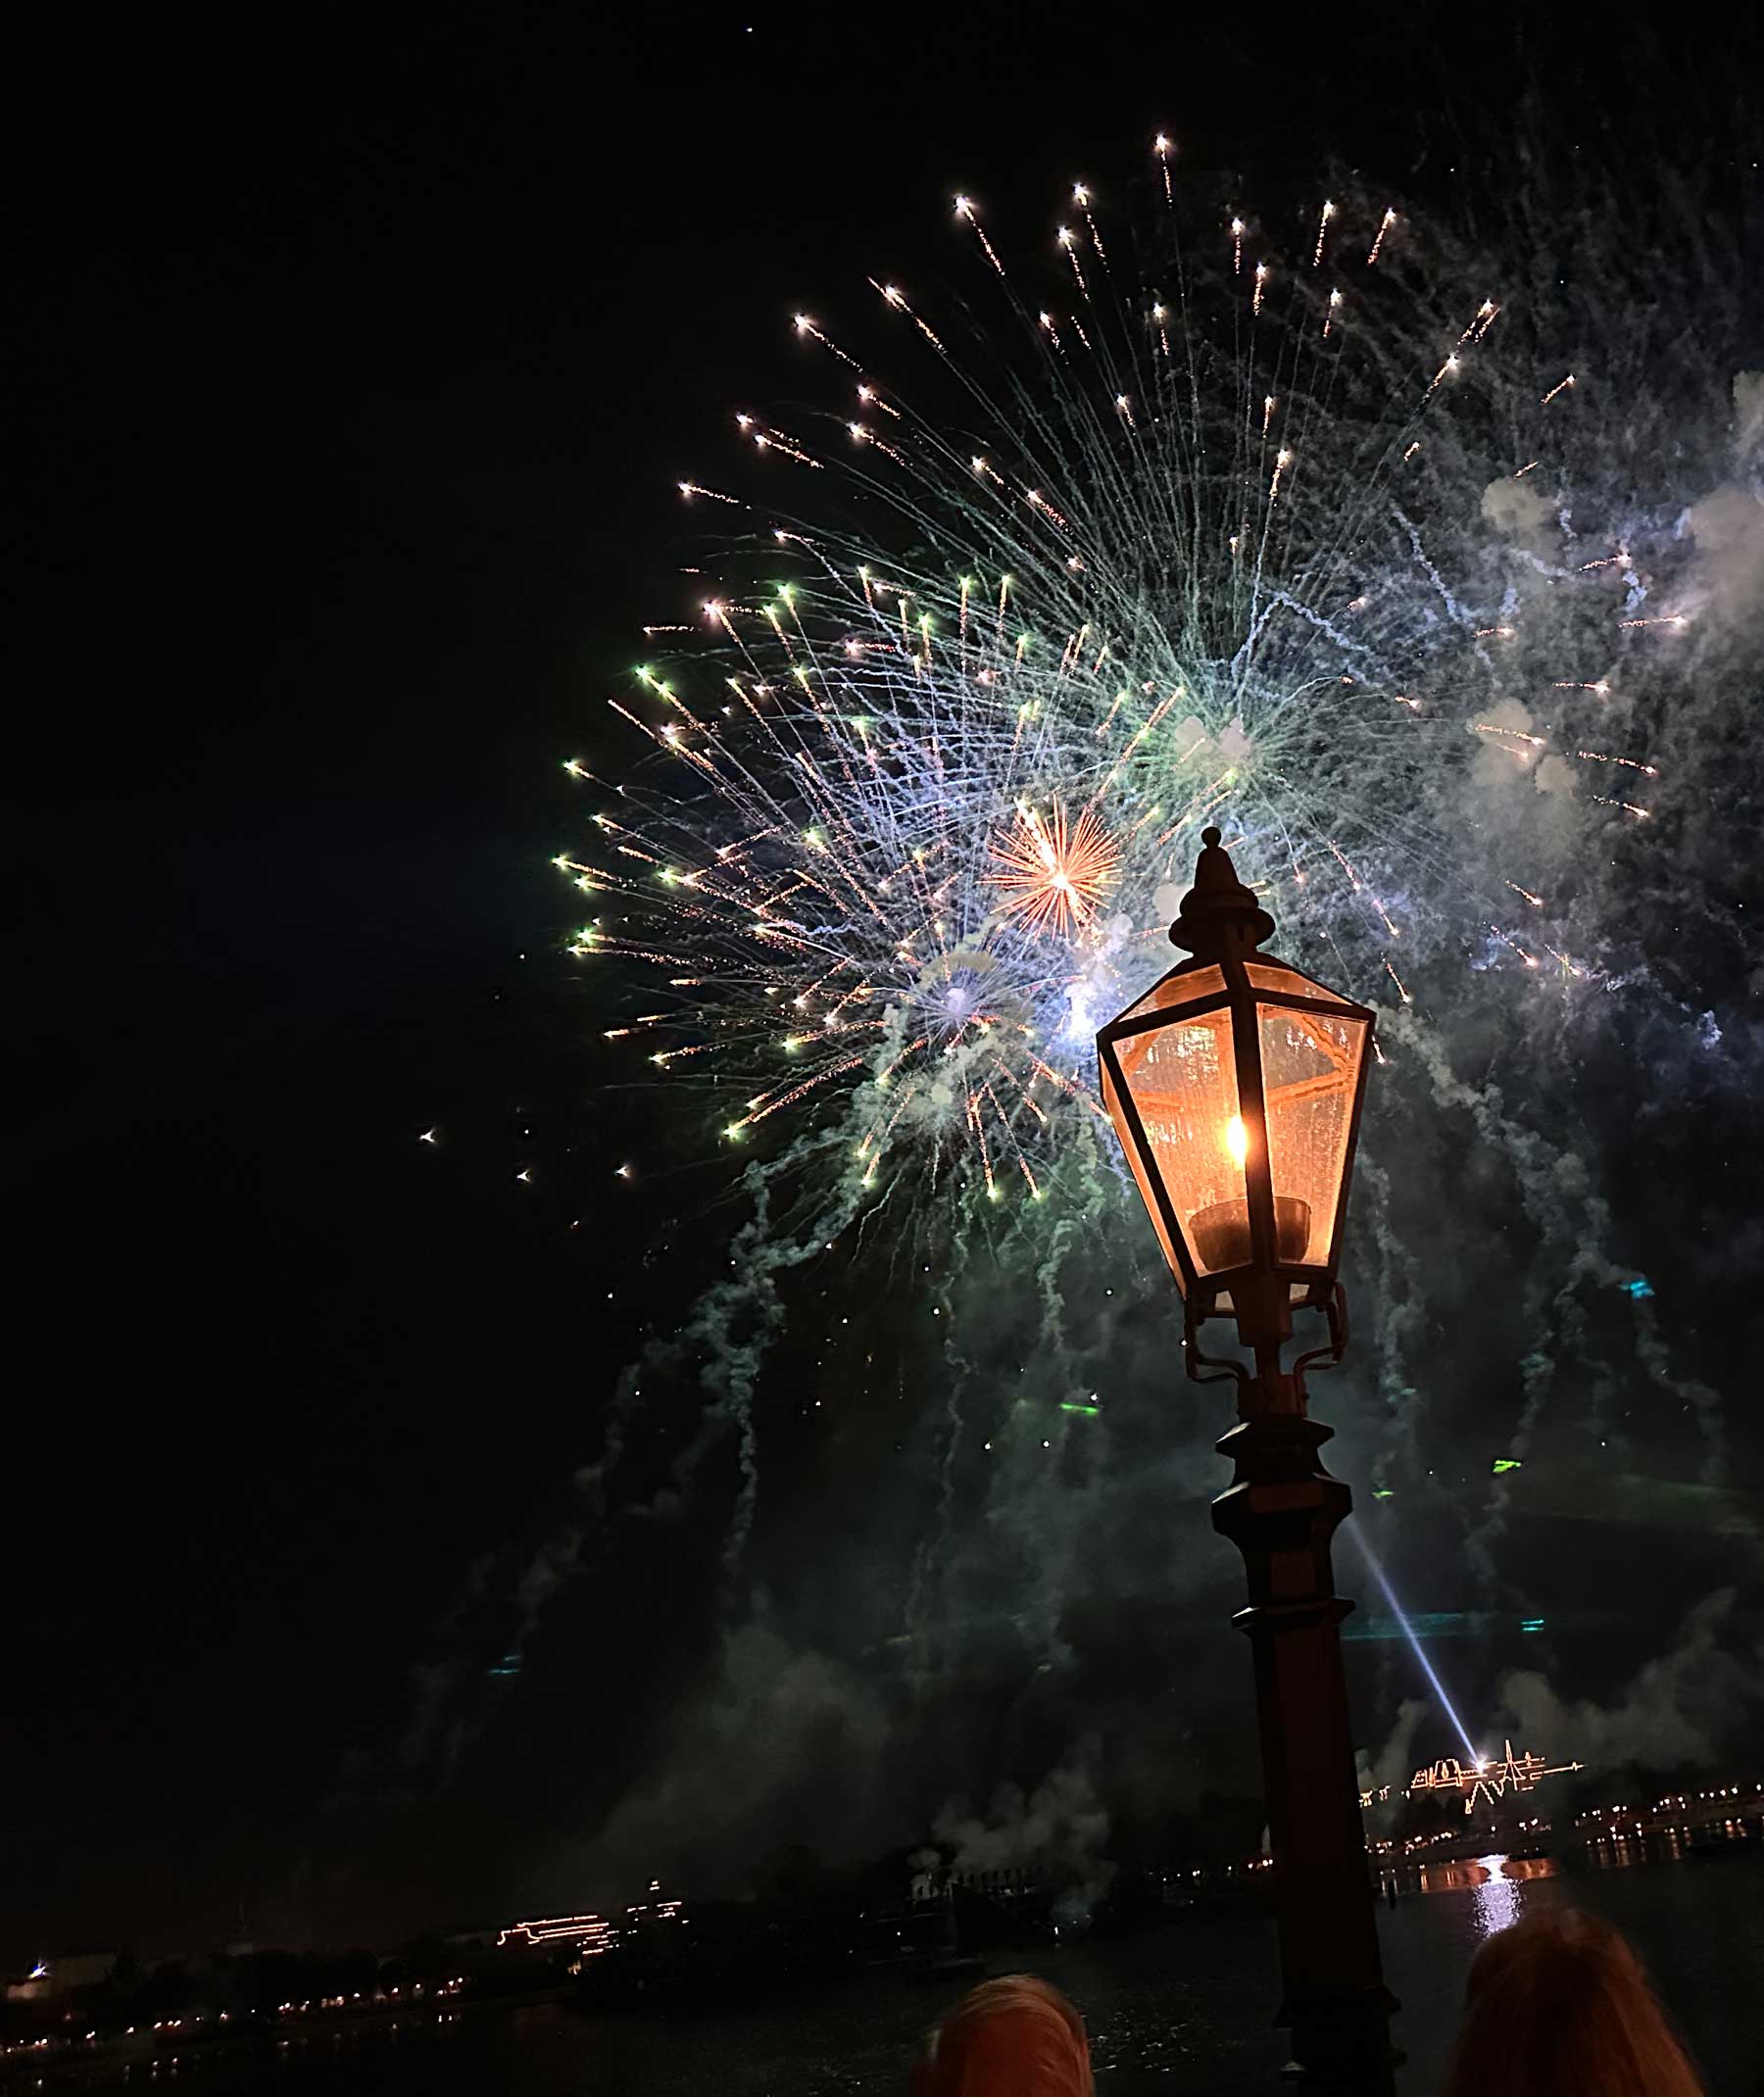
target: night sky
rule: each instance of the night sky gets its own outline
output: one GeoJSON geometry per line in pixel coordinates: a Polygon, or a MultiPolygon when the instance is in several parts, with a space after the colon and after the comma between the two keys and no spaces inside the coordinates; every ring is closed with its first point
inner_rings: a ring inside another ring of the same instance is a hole
{"type": "MultiPolygon", "coordinates": [[[[744,388],[791,385],[780,318],[833,272],[931,251],[955,186],[1039,202],[1072,169],[1112,175],[1162,123],[1196,156],[1286,171],[1338,156],[1425,197],[1496,163],[1501,124],[1587,125],[1590,149],[1690,130],[1718,159],[1744,55],[1665,42],[1618,7],[1537,32],[1461,5],[1253,18],[1091,6],[1075,12],[591,11],[518,20],[448,8],[395,24],[350,10],[35,26],[10,72],[7,294],[13,1047],[6,1158],[13,1236],[0,1823],[6,1961],[89,1941],[162,1952],[230,1941],[373,1940],[592,1891],[597,1829],[669,1756],[715,1668],[805,1669],[861,1583],[810,1595],[822,1564],[900,1512],[889,1416],[828,1436],[808,1417],[824,1372],[867,1392],[932,1373],[921,1341],[890,1339],[879,1368],[838,1320],[870,1301],[842,1252],[799,1283],[768,1386],[768,1513],[750,1585],[723,1590],[714,1524],[593,1524],[570,1481],[594,1456],[616,1373],[717,1269],[734,1217],[708,1119],[620,1080],[594,993],[559,951],[573,917],[550,862],[582,817],[559,762],[592,756],[645,618],[690,547],[672,486],[709,456],[744,388]]],[[[1756,1610],[1759,1439],[1748,1400],[1742,1250],[1709,1253],[1722,1284],[1679,1340],[1731,1400],[1730,1525],[1536,1520],[1540,1561],[1570,1533],[1585,1555],[1583,1694],[1610,1696],[1701,1595],[1730,1585],[1756,1610]],[[1623,1584],[1639,1536],[1669,1562],[1645,1596],[1623,1584]]],[[[1618,1216],[1672,1278],[1703,1158],[1720,1159],[1719,1227],[1738,1227],[1755,1191],[1756,1130],[1712,1093],[1685,1108],[1618,1216]]],[[[1007,1734],[954,1721],[896,1802],[869,1800],[853,1839],[909,1841],[949,1793],[1058,1767],[1077,1722],[1053,1705],[1007,1734]]],[[[1187,1588],[1223,1654],[1240,1569],[1204,1530],[1212,1414],[1179,1390],[1160,1429],[1199,1451],[1183,1508],[1143,1507],[1207,1556],[1187,1588]]],[[[1097,1577],[1073,1636],[1124,1699],[1171,1634],[1097,1577]]],[[[1248,1787],[1248,1674],[1202,1732],[1186,1789],[1248,1787]]],[[[802,1821],[834,1848],[838,1754],[804,1774],[802,1821]]],[[[1510,1376],[1511,1337],[1466,1288],[1457,1355],[1482,1332],[1510,1376]]],[[[688,1751],[659,1812],[690,1823],[696,1770],[688,1751]]],[[[715,1825],[669,1861],[715,1876],[715,1825]]],[[[1435,1582],[1430,1607],[1475,1607],[1469,1577],[1435,1582]]],[[[880,1596],[865,1649],[884,1653],[893,1618],[880,1596]]],[[[665,1479],[666,1439],[635,1460],[665,1479]]]]}

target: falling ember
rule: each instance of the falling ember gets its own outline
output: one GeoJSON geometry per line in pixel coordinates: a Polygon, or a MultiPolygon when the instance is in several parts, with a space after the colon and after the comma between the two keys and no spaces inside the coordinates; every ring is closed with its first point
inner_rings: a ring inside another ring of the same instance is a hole
{"type": "Polygon", "coordinates": [[[1088,285],[1077,254],[1075,238],[1069,227],[1061,226],[1056,235],[1057,244],[1065,253],[1073,272],[1080,293],[1085,299],[1089,298],[1088,285]]]}
{"type": "Polygon", "coordinates": [[[1166,206],[1173,208],[1173,192],[1169,165],[1171,142],[1166,135],[1159,133],[1154,140],[1154,150],[1159,158],[1166,206]]]}
{"type": "Polygon", "coordinates": [[[990,264],[1002,279],[1005,276],[1004,268],[980,222],[972,200],[962,195],[957,195],[955,200],[956,215],[971,225],[990,264]]]}
{"type": "Polygon", "coordinates": [[[1394,209],[1387,209],[1381,220],[1371,248],[1367,257],[1367,266],[1371,267],[1377,263],[1386,238],[1396,222],[1396,214],[1394,209]]]}
{"type": "Polygon", "coordinates": [[[1106,257],[1102,242],[1093,215],[1090,210],[1090,192],[1083,183],[1076,183],[1073,189],[1073,201],[1075,206],[1082,211],[1098,257],[1106,267],[1106,257]]]}
{"type": "Polygon", "coordinates": [[[1497,926],[1491,924],[1489,928],[1494,937],[1517,955],[1526,967],[1536,969],[1540,964],[1537,958],[1497,926]]]}
{"type": "Polygon", "coordinates": [[[795,328],[799,335],[808,336],[855,370],[862,369],[846,352],[828,338],[807,315],[798,314],[793,317],[795,328]]]}
{"type": "Polygon", "coordinates": [[[1323,335],[1326,340],[1330,337],[1335,319],[1344,301],[1344,294],[1338,289],[1331,292],[1329,297],[1323,328],[1323,335]]]}
{"type": "Polygon", "coordinates": [[[1575,386],[1575,374],[1569,373],[1552,388],[1543,396],[1540,405],[1547,406],[1565,390],[1575,386]]]}
{"type": "Polygon", "coordinates": [[[1088,923],[1118,877],[1121,852],[1098,816],[1087,807],[1071,825],[1062,805],[1055,800],[1046,822],[1026,801],[1018,803],[1015,824],[995,840],[991,852],[1001,870],[986,877],[1003,892],[1003,908],[1028,926],[1067,933],[1088,923]]]}
{"type": "Polygon", "coordinates": [[[1580,749],[1576,754],[1580,758],[1588,761],[1603,763],[1631,769],[1649,777],[1659,776],[1657,767],[1641,760],[1580,749]]]}
{"type": "Polygon", "coordinates": [[[1243,240],[1246,229],[1245,222],[1239,218],[1233,217],[1229,228],[1233,240],[1234,258],[1234,274],[1241,274],[1243,255],[1243,240]]]}
{"type": "Polygon", "coordinates": [[[933,330],[910,307],[898,287],[892,284],[884,284],[872,277],[867,280],[888,305],[906,316],[933,346],[941,352],[944,346],[933,330]]]}
{"type": "Polygon", "coordinates": [[[1336,204],[1327,200],[1322,207],[1316,237],[1312,268],[1319,268],[1322,260],[1329,223],[1336,215],[1336,204]]]}
{"type": "Polygon", "coordinates": [[[1252,314],[1259,316],[1262,307],[1266,282],[1269,272],[1269,266],[1264,263],[1256,265],[1254,271],[1254,289],[1252,299],[1252,314]]]}

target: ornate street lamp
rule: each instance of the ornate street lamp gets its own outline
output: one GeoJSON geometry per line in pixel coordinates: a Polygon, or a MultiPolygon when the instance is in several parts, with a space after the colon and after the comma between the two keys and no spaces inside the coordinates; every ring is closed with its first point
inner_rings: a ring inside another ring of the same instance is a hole
{"type": "Polygon", "coordinates": [[[1383,1984],[1338,1629],[1352,1605],[1335,1595],[1330,1537],[1352,1504],[1348,1487],[1323,1470],[1317,1453],[1333,1431],[1306,1417],[1305,1368],[1338,1361],[1347,1341],[1345,1299],[1335,1277],[1373,1029],[1373,1013],[1258,949],[1275,928],[1210,828],[1170,940],[1190,955],[1097,1036],[1103,1097],[1184,1300],[1186,1364],[1197,1381],[1237,1380],[1239,1423],[1216,1446],[1236,1464],[1233,1485],[1213,1505],[1214,1528],[1237,1542],[1246,1560],[1250,1604],[1233,1619],[1251,1637],[1285,1996],[1277,2021],[1291,2027],[1295,2070],[1317,2091],[1390,2091],[1392,2067],[1387,2018],[1396,2005],[1383,1984]],[[1252,1365],[1201,1352],[1200,1330],[1208,1319],[1231,1319],[1252,1365]],[[1327,1342],[1282,1367],[1296,1309],[1324,1315],[1327,1342]]]}

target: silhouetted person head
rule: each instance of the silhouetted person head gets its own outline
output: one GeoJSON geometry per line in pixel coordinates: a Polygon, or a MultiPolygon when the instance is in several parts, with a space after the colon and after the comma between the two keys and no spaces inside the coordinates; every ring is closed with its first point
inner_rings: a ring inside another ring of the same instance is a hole
{"type": "Polygon", "coordinates": [[[1700,2083],[1626,1940],[1605,1922],[1577,1910],[1550,1906],[1487,1940],[1470,1966],[1462,2023],[1442,2097],[1703,2097],[1700,2083]]]}
{"type": "Polygon", "coordinates": [[[913,2072],[913,2097],[1095,2097],[1083,2021],[1070,2000],[1047,1982],[1029,1975],[1014,1975],[981,1983],[956,2005],[930,2033],[925,2060],[913,2072]]]}

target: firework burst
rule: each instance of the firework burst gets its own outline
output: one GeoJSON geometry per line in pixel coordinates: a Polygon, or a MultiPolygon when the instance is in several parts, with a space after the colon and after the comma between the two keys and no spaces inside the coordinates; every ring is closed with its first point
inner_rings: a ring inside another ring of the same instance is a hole
{"type": "Polygon", "coordinates": [[[1075,823],[1069,823],[1064,806],[1055,800],[1045,821],[1026,802],[1017,805],[1018,824],[996,840],[993,853],[1002,870],[990,877],[1002,893],[1004,910],[1030,930],[1069,938],[1088,929],[1119,874],[1120,851],[1092,806],[1082,808],[1075,823]]]}
{"type": "Polygon", "coordinates": [[[1617,762],[1652,779],[1646,756],[1591,734],[1623,655],[1678,630],[1627,541],[1617,565],[1542,543],[1571,454],[1575,410],[1489,286],[1441,266],[1406,211],[1343,190],[1294,209],[1285,243],[1243,210],[1208,203],[1188,214],[1161,137],[1152,157],[1152,222],[1136,267],[1086,184],[1038,256],[1018,265],[971,196],[955,200],[955,234],[970,246],[977,312],[873,277],[867,314],[794,316],[794,333],[826,368],[825,406],[804,425],[744,411],[732,418],[746,466],[678,485],[754,527],[720,548],[696,645],[643,666],[613,707],[652,747],[595,814],[590,846],[559,859],[594,905],[573,951],[631,957],[660,980],[633,1032],[658,1070],[716,1077],[725,1139],[739,1144],[785,1115],[825,1143],[851,1192],[908,1183],[1038,1197],[1075,1129],[1099,1124],[1091,1039],[1097,1022],[1164,965],[1163,940],[1202,825],[1214,820],[1296,947],[1361,991],[1415,984],[1446,945],[1491,965],[1531,966],[1497,920],[1529,864],[1496,865],[1460,820],[1464,778],[1505,764],[1525,787],[1561,783],[1581,821],[1633,823],[1642,805],[1596,789],[1617,762]],[[1576,592],[1576,655],[1565,662],[1558,592],[1576,592]],[[1515,692],[1568,694],[1541,723],[1515,692]]]}

